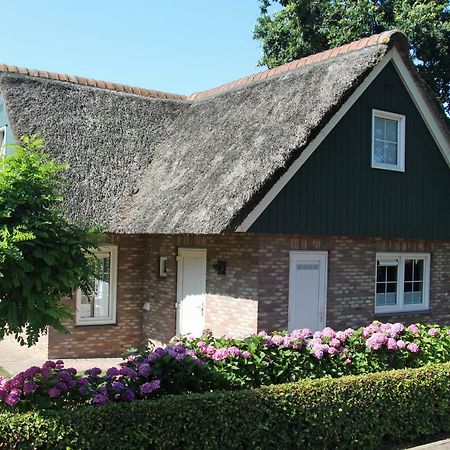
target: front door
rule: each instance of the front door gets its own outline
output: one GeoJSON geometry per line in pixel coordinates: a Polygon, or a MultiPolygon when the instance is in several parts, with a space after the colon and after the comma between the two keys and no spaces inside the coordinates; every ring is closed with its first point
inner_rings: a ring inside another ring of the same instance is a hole
{"type": "Polygon", "coordinates": [[[190,334],[197,336],[202,334],[204,327],[204,313],[206,294],[206,250],[202,249],[179,249],[178,253],[177,288],[177,334],[181,335],[190,334]]]}
{"type": "Polygon", "coordinates": [[[290,252],[290,261],[289,303],[288,318],[288,327],[290,331],[300,328],[308,328],[314,331],[325,328],[326,318],[327,272],[327,252],[290,252]]]}

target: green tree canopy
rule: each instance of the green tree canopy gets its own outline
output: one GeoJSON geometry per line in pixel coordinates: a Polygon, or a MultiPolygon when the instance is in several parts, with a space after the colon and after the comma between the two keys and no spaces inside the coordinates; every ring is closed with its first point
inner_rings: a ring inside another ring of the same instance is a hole
{"type": "Polygon", "coordinates": [[[43,151],[43,141],[34,137],[22,137],[23,146],[14,146],[14,153],[0,161],[0,338],[7,334],[14,334],[19,343],[33,345],[49,325],[64,332],[63,321],[72,315],[61,303],[63,297],[69,295],[78,287],[88,292],[92,287],[92,280],[96,271],[96,266],[91,250],[98,247],[100,236],[96,230],[90,228],[69,223],[62,211],[62,193],[64,181],[60,173],[65,167],[55,163],[43,151]]]}
{"type": "Polygon", "coordinates": [[[411,56],[420,74],[433,90],[448,114],[450,113],[450,2],[446,0],[260,0],[261,13],[254,31],[254,37],[262,42],[263,57],[259,60],[260,65],[266,65],[270,68],[284,63],[365,37],[395,28],[405,33],[409,40],[411,56]],[[274,5],[282,8],[271,14],[270,7],[274,5]]]}

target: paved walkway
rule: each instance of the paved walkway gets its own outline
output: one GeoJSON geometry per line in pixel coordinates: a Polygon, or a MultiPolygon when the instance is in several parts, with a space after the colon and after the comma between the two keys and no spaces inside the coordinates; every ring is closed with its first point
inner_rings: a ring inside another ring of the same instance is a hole
{"type": "Polygon", "coordinates": [[[412,447],[408,449],[410,450],[446,450],[450,449],[450,439],[445,439],[443,440],[442,440],[415,447],[412,447]]]}
{"type": "MultiPolygon", "coordinates": [[[[32,366],[41,366],[48,359],[47,342],[48,344],[47,336],[42,337],[37,344],[31,347],[21,346],[16,342],[12,336],[9,336],[0,341],[0,366],[13,375],[25,370],[32,366]]],[[[74,367],[79,371],[83,371],[89,368],[98,367],[103,370],[116,365],[123,360],[120,358],[96,358],[92,359],[64,359],[65,367],[74,367]]]]}

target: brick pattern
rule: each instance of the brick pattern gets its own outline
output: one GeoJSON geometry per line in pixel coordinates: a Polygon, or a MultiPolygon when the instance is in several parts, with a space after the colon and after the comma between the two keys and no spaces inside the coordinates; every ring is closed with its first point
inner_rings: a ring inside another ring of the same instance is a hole
{"type": "Polygon", "coordinates": [[[450,242],[393,239],[275,235],[235,233],[221,236],[161,235],[144,236],[110,235],[109,242],[119,244],[118,302],[117,306],[118,316],[117,325],[78,327],[67,323],[71,335],[63,335],[51,329],[49,337],[49,357],[77,357],[116,356],[127,348],[151,342],[165,343],[176,334],[177,268],[176,256],[180,247],[207,249],[207,294],[205,310],[205,326],[219,335],[241,335],[263,329],[269,330],[286,328],[288,320],[289,270],[289,252],[297,250],[328,251],[327,324],[337,328],[360,325],[374,320],[375,261],[377,252],[425,252],[431,254],[431,276],[430,311],[421,313],[383,316],[381,320],[408,322],[416,321],[450,323],[450,242]],[[159,256],[167,257],[167,277],[159,278],[159,256]],[[218,275],[212,265],[219,260],[227,261],[226,275],[218,275]]]}

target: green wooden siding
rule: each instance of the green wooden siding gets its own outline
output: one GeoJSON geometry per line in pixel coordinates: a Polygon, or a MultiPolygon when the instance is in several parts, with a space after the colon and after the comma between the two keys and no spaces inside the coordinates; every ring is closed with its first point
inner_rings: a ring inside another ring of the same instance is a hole
{"type": "Polygon", "coordinates": [[[316,150],[250,228],[248,232],[289,233],[315,235],[335,235],[437,239],[450,239],[450,169],[406,90],[393,65],[389,63],[316,150]],[[378,109],[406,115],[405,173],[371,168],[371,155],[372,109],[378,109]]]}

